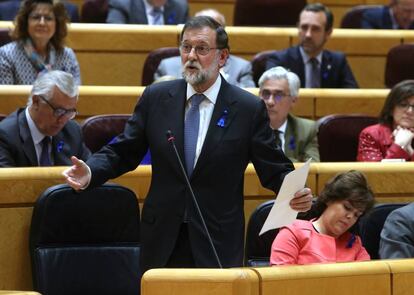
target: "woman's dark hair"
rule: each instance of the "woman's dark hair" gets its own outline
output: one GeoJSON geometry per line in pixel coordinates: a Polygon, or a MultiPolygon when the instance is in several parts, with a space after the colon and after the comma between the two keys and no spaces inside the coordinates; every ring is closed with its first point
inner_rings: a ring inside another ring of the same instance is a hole
{"type": "Polygon", "coordinates": [[[374,204],[374,195],[364,175],[360,172],[352,169],[351,171],[340,173],[326,183],[324,188],[316,200],[312,207],[312,217],[316,218],[322,215],[330,202],[346,200],[355,208],[362,211],[364,214],[372,208],[374,204]]]}
{"type": "Polygon", "coordinates": [[[414,80],[404,80],[393,87],[389,93],[386,99],[383,107],[380,114],[379,119],[379,123],[386,125],[392,129],[393,129],[394,120],[393,115],[394,108],[400,103],[403,102],[409,98],[414,96],[414,80]]]}
{"type": "Polygon", "coordinates": [[[29,18],[30,13],[35,9],[38,4],[49,4],[54,14],[56,23],[56,28],[55,32],[50,41],[57,51],[63,50],[64,46],[64,40],[67,35],[67,23],[69,22],[69,18],[63,3],[59,2],[55,2],[51,0],[26,0],[22,2],[17,15],[14,20],[15,27],[11,35],[14,40],[21,40],[29,38],[28,26],[29,18]]]}
{"type": "Polygon", "coordinates": [[[201,29],[206,27],[210,28],[216,32],[216,49],[229,49],[228,36],[223,26],[211,17],[207,16],[198,16],[192,18],[186,22],[181,33],[180,38],[180,42],[182,41],[185,31],[191,29],[201,29]]]}

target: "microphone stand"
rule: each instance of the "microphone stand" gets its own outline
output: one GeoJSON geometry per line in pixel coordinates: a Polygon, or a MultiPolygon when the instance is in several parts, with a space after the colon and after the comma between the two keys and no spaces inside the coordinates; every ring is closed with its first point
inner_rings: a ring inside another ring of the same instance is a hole
{"type": "Polygon", "coordinates": [[[223,268],[214,245],[210,234],[205,222],[205,220],[200,209],[199,205],[194,193],[190,182],[188,176],[178,152],[175,143],[175,138],[171,130],[167,130],[166,134],[168,143],[171,143],[183,174],[188,188],[189,190],[199,216],[202,222],[203,227],[206,233],[207,237],[215,258],[219,267],[219,268],[223,268]]]}

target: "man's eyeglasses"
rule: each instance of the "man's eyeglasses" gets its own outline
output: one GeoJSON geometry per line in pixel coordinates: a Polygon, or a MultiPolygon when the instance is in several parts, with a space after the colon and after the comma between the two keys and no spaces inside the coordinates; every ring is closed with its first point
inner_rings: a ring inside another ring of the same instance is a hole
{"type": "Polygon", "coordinates": [[[262,90],[260,95],[264,100],[268,100],[273,97],[274,101],[276,101],[277,102],[281,100],[285,97],[289,97],[291,95],[288,95],[280,91],[277,91],[273,92],[269,90],[263,89],[265,90],[262,90]]]}
{"type": "Polygon", "coordinates": [[[414,104],[410,104],[407,102],[401,102],[397,104],[397,107],[401,109],[402,110],[406,111],[410,109],[411,108],[414,112],[414,104]]]}
{"type": "Polygon", "coordinates": [[[181,44],[180,46],[180,50],[182,53],[189,54],[192,50],[194,48],[197,55],[205,56],[206,55],[213,49],[220,49],[222,48],[218,48],[210,47],[206,45],[200,45],[194,46],[187,44],[181,44]]]}
{"type": "Polygon", "coordinates": [[[77,114],[77,110],[75,109],[67,109],[54,107],[45,97],[41,95],[36,95],[38,96],[51,107],[53,111],[53,115],[57,118],[65,117],[69,119],[73,119],[77,114]]]}
{"type": "Polygon", "coordinates": [[[52,15],[33,14],[29,15],[29,20],[31,20],[35,22],[40,22],[43,17],[44,21],[45,22],[50,22],[55,21],[55,17],[52,15]]]}

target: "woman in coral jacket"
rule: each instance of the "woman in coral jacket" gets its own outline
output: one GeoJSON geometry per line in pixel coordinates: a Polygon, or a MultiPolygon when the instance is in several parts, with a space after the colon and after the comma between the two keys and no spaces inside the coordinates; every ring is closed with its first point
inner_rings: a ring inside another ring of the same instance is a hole
{"type": "Polygon", "coordinates": [[[414,139],[414,80],[406,80],[395,85],[387,97],[379,118],[379,124],[370,126],[364,129],[360,134],[357,161],[380,161],[384,159],[403,159],[407,161],[414,161],[413,137],[414,139]]]}
{"type": "Polygon", "coordinates": [[[275,265],[325,263],[369,260],[370,256],[362,245],[360,238],[352,232],[359,218],[374,205],[374,196],[363,174],[357,171],[349,171],[337,175],[327,183],[317,200],[312,210],[316,218],[311,220],[297,220],[291,225],[281,228],[271,247],[270,264],[275,265]]]}

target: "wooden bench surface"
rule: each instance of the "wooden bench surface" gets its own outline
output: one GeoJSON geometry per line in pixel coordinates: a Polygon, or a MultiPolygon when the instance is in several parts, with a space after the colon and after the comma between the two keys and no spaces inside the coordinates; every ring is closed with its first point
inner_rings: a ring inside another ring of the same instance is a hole
{"type": "MultiPolygon", "coordinates": [[[[298,102],[293,109],[293,113],[299,116],[315,119],[331,114],[338,113],[362,113],[374,116],[378,116],[389,90],[385,89],[300,89],[298,102]]],[[[80,98],[77,108],[79,113],[77,117],[77,121],[82,121],[90,116],[102,114],[131,113],[145,88],[136,86],[80,86],[80,98]]],[[[25,107],[31,87],[26,85],[4,85],[0,87],[0,113],[5,114],[9,114],[19,107],[25,107]]],[[[260,92],[257,88],[246,89],[256,95],[260,92]]]]}
{"type": "MultiPolygon", "coordinates": [[[[92,85],[137,86],[141,84],[143,66],[148,53],[155,48],[178,46],[179,34],[183,26],[165,26],[161,27],[142,25],[94,24],[85,24],[75,23],[70,25],[67,43],[75,51],[80,64],[83,85],[92,85]]],[[[399,30],[367,30],[335,29],[331,38],[327,44],[327,49],[343,51],[347,55],[350,65],[361,88],[383,88],[386,54],[390,48],[402,43],[412,42],[414,38],[414,32],[399,30]]],[[[257,53],[264,50],[279,50],[297,44],[297,28],[229,27],[225,28],[229,35],[230,45],[232,53],[250,60],[257,53]]],[[[12,26],[11,22],[0,22],[0,27],[8,27],[12,26]]]]}

